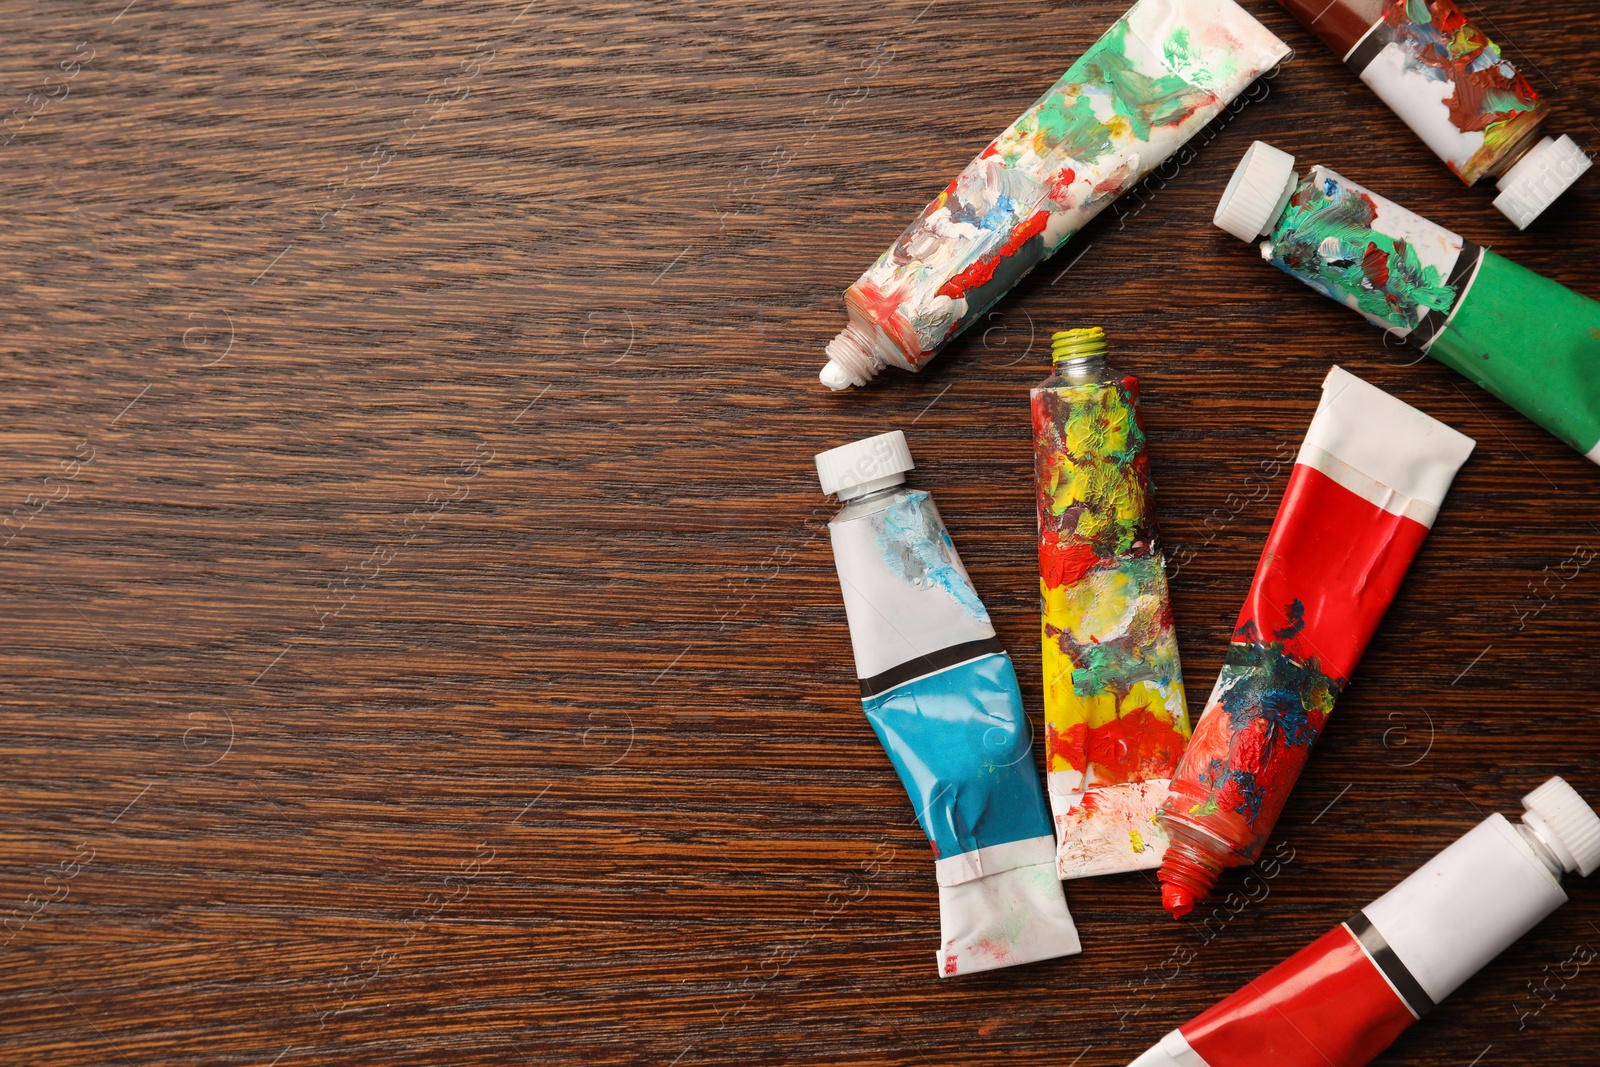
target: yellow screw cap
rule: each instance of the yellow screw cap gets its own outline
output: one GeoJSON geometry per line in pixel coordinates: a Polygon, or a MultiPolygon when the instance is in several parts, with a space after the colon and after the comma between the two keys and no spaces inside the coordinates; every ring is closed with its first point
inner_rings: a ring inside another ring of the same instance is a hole
{"type": "Polygon", "coordinates": [[[1052,336],[1052,363],[1106,354],[1107,349],[1106,335],[1101,327],[1091,327],[1054,332],[1052,336]]]}

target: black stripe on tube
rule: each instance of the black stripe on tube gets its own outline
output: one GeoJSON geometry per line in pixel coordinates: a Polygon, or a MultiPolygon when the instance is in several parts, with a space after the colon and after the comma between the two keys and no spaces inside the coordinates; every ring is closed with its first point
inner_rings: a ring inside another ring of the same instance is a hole
{"type": "Polygon", "coordinates": [[[984,655],[1003,652],[1003,647],[998,637],[990,637],[949,646],[908,661],[872,677],[859,680],[861,696],[865,698],[877,695],[912,680],[984,655]]]}
{"type": "Polygon", "coordinates": [[[1435,1008],[1434,1002],[1363,912],[1358,913],[1344,924],[1357,939],[1414,1014],[1420,1019],[1435,1008]]]}

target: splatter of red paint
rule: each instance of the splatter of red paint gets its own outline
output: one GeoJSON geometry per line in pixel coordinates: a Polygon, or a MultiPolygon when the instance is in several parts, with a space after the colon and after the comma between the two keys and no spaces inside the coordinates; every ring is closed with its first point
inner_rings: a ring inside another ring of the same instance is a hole
{"type": "MultiPolygon", "coordinates": [[[[1362,270],[1375,286],[1381,288],[1387,285],[1389,280],[1388,253],[1374,244],[1369,242],[1362,260],[1362,270]]],[[[1396,242],[1398,247],[1401,242],[1396,242]]]]}
{"type": "Polygon", "coordinates": [[[1430,78],[1450,85],[1450,94],[1443,99],[1450,126],[1463,133],[1482,132],[1484,143],[1467,159],[1444,157],[1453,170],[1470,186],[1490,171],[1519,144],[1534,136],[1549,107],[1520,71],[1504,57],[1497,45],[1469,20],[1453,0],[1431,0],[1423,5],[1411,0],[1391,0],[1374,32],[1374,39],[1402,50],[1408,65],[1424,70],[1430,78]]]}
{"type": "Polygon", "coordinates": [[[1049,220],[1050,212],[1041,210],[1036,212],[1013,230],[1007,241],[996,254],[981,258],[960,272],[940,287],[937,294],[953,299],[961,299],[969,290],[979,287],[989,281],[1002,261],[1018,252],[1032,237],[1042,233],[1049,220]]]}
{"type": "Polygon", "coordinates": [[[854,313],[875,323],[900,349],[905,354],[921,352],[920,340],[900,312],[903,301],[901,294],[882,292],[869,283],[859,282],[846,292],[846,304],[854,313]]]}
{"type": "Polygon", "coordinates": [[[1063,204],[1071,202],[1070,186],[1078,179],[1075,171],[1070,168],[1065,168],[1050,180],[1046,196],[1052,201],[1063,204]]]}
{"type": "Polygon", "coordinates": [[[1040,573],[1048,589],[1078,583],[1097,563],[1112,562],[1099,556],[1092,543],[1077,541],[1061,542],[1060,532],[1050,529],[1043,532],[1040,542],[1040,573]]]}
{"type": "Polygon", "coordinates": [[[1050,757],[1060,757],[1076,770],[1086,771],[1085,761],[1095,768],[1094,785],[1102,786],[1162,777],[1170,773],[1188,741],[1171,720],[1146,707],[1137,707],[1095,728],[1079,721],[1060,733],[1047,728],[1047,745],[1050,757]]]}

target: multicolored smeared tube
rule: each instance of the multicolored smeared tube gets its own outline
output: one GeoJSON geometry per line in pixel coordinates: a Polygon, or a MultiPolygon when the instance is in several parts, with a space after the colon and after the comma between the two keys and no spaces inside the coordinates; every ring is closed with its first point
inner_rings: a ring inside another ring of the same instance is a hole
{"type": "Polygon", "coordinates": [[[851,322],[827,347],[828,360],[820,380],[834,391],[865,384],[887,365],[914,372],[1118,196],[1136,184],[1215,117],[1255,79],[1290,55],[1290,48],[1231,0],[1139,0],[1036,102],[981,152],[844,294],[851,322]]]}
{"type": "Polygon", "coordinates": [[[816,455],[822,489],[845,505],[828,525],[846,609],[863,708],[905,788],[936,856],[942,935],[937,960],[940,976],[952,976],[1078,953],[1080,942],[1054,870],[1055,842],[1032,750],[1032,738],[1012,662],[1004,650],[930,496],[903,484],[912,461],[903,433],[893,431],[816,455]]]}
{"type": "Polygon", "coordinates": [[[1596,463],[1600,463],[1600,303],[1526,269],[1411,212],[1322,166],[1311,167],[1303,180],[1296,177],[1294,157],[1257,140],[1242,158],[1216,210],[1215,224],[1245,241],[1260,241],[1261,257],[1318,291],[1342,303],[1488,390],[1596,463]]]}
{"type": "Polygon", "coordinates": [[[1495,176],[1500,194],[1493,204],[1521,229],[1527,226],[1591,166],[1587,155],[1567,136],[1554,139],[1540,134],[1549,112],[1548,104],[1486,34],[1473,24],[1452,0],[1278,0],[1290,12],[1317,35],[1469,186],[1486,176],[1495,176]]]}
{"type": "Polygon", "coordinates": [[[1145,435],[1139,414],[1137,378],[1116,376],[1107,366],[1105,333],[1099,327],[1055,333],[1052,347],[1053,375],[1031,391],[1035,453],[1048,789],[1058,837],[1057,874],[1064,879],[1159,867],[1167,839],[1156,818],[1190,733],[1174,623],[1156,520],[1145,435]]]}
{"type": "Polygon", "coordinates": [[[1299,452],[1218,678],[1173,781],[1160,818],[1171,839],[1160,872],[1164,907],[1179,919],[1206,897],[1223,868],[1251,863],[1259,856],[1340,694],[1430,529],[1455,474],[1474,448],[1474,441],[1335,365],[1323,383],[1323,396],[1299,452]]]}
{"type": "MultiPolygon", "coordinates": [[[[1587,877],[1600,867],[1600,815],[1567,783],[1557,776],[1524,797],[1520,826],[1494,813],[1393,889],[1315,942],[1165,1037],[1130,1067],[1365,1067],[1416,1021],[1569,899],[1559,882],[1567,871],[1587,877]]],[[[1596,957],[1588,948],[1585,963],[1596,957]]]]}

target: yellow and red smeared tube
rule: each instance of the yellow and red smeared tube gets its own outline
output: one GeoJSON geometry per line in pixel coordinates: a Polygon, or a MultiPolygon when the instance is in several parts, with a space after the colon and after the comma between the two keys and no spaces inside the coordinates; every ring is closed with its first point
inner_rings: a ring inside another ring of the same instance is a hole
{"type": "Polygon", "coordinates": [[[819,377],[832,390],[863,385],[887,365],[914,372],[1117,197],[1166,160],[1259,76],[1289,55],[1289,48],[1232,0],[1139,0],[1038,100],[980,153],[845,293],[850,323],[827,347],[829,361],[819,377]]]}
{"type": "Polygon", "coordinates": [[[1052,338],[1052,375],[1031,391],[1039,549],[1047,784],[1058,839],[1057,874],[1066,879],[1158,867],[1167,842],[1156,818],[1190,733],[1175,627],[1155,509],[1146,434],[1139,410],[1139,382],[1108,367],[1104,330],[1096,327],[1056,332],[1052,338]]]}

